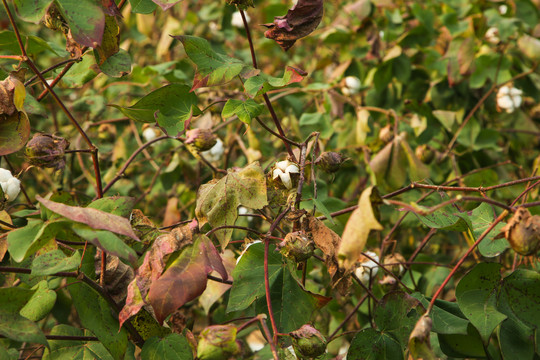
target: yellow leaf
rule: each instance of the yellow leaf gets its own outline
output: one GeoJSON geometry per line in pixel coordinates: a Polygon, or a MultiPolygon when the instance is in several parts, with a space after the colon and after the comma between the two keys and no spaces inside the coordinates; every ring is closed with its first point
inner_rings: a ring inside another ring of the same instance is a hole
{"type": "Polygon", "coordinates": [[[13,102],[18,112],[19,111],[24,111],[24,103],[26,95],[26,90],[23,83],[19,80],[13,77],[11,80],[13,81],[14,85],[15,85],[14,92],[13,102]]]}
{"type": "Polygon", "coordinates": [[[352,269],[365,247],[369,234],[371,230],[383,230],[382,226],[375,217],[372,206],[371,198],[373,187],[369,187],[362,192],[357,209],[353,211],[346,225],[344,230],[340,247],[338,253],[340,268],[345,268],[345,270],[352,270],[352,269]]]}

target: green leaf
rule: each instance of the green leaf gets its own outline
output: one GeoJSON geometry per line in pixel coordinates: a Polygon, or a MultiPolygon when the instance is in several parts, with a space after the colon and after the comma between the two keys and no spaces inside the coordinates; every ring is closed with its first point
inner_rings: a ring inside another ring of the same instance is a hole
{"type": "Polygon", "coordinates": [[[47,280],[43,280],[34,287],[35,288],[37,287],[36,291],[26,305],[20,310],[20,314],[26,318],[32,321],[38,321],[42,319],[48,315],[53,308],[55,304],[57,296],[55,291],[49,289],[47,280]]]}
{"type": "Polygon", "coordinates": [[[299,124],[303,135],[307,136],[314,131],[320,132],[320,137],[324,139],[328,139],[334,132],[330,119],[329,115],[325,113],[302,113],[302,114],[299,120],[299,124]]]}
{"type": "Polygon", "coordinates": [[[456,288],[456,297],[461,310],[464,314],[478,330],[484,342],[487,343],[493,331],[507,316],[497,310],[497,300],[499,283],[501,278],[500,273],[501,265],[494,263],[480,263],[461,279],[456,288]]]}
{"type": "Polygon", "coordinates": [[[232,99],[229,99],[225,105],[222,111],[222,117],[227,118],[231,117],[235,115],[243,122],[250,126],[251,120],[261,114],[264,108],[264,106],[255,102],[254,100],[250,99],[245,101],[232,99]]]}
{"type": "Polygon", "coordinates": [[[97,72],[93,69],[97,66],[94,56],[88,55],[82,56],[82,61],[75,63],[62,79],[63,82],[69,87],[80,87],[93,79],[97,76],[97,72]]]}
{"type": "Polygon", "coordinates": [[[0,302],[2,306],[1,310],[12,313],[18,313],[31,298],[35,292],[35,290],[25,289],[18,287],[12,287],[8,288],[0,288],[0,302]]]}
{"type": "MultiPolygon", "coordinates": [[[[502,227],[504,227],[505,223],[501,222],[496,225],[494,229],[490,231],[477,247],[483,257],[494,257],[499,255],[503,252],[510,246],[508,242],[505,238],[494,239],[501,231],[502,227]]],[[[473,210],[470,218],[473,236],[476,239],[494,222],[494,212],[492,206],[486,203],[483,203],[473,210]]]]}
{"type": "Polygon", "coordinates": [[[113,233],[109,231],[96,230],[81,224],[75,224],[71,227],[77,235],[110,254],[126,260],[135,265],[137,261],[137,253],[121,239],[113,233]]]}
{"type": "Polygon", "coordinates": [[[4,309],[0,309],[0,334],[10,339],[20,342],[36,343],[48,346],[45,336],[37,324],[30,320],[16,313],[9,312],[4,309]]]}
{"type": "Polygon", "coordinates": [[[79,265],[81,261],[81,256],[79,251],[76,251],[72,256],[68,257],[60,250],[54,250],[40,255],[33,260],[31,268],[32,270],[32,275],[36,276],[51,275],[59,272],[75,270],[79,265]]]}
{"type": "Polygon", "coordinates": [[[112,315],[110,307],[108,303],[92,289],[86,284],[79,282],[74,279],[68,279],[69,284],[68,288],[82,325],[94,333],[95,335],[115,359],[122,359],[127,349],[128,339],[127,333],[124,328],[120,329],[118,321],[116,317],[112,315]]]}
{"type": "Polygon", "coordinates": [[[312,200],[314,205],[327,219],[329,221],[334,225],[336,225],[336,224],[332,217],[330,212],[326,207],[322,201],[317,198],[313,198],[312,200]]]}
{"type": "Polygon", "coordinates": [[[378,329],[383,332],[391,333],[397,339],[404,349],[407,347],[409,337],[417,322],[425,311],[424,307],[418,300],[404,292],[398,291],[393,291],[385,295],[379,302],[374,312],[374,319],[378,329]]]}
{"type": "MultiPolygon", "coordinates": [[[[228,174],[218,181],[213,181],[200,187],[197,196],[197,200],[195,213],[201,227],[208,222],[213,227],[217,227],[227,225],[233,225],[238,217],[237,208],[241,205],[253,209],[261,209],[268,204],[266,186],[266,180],[263,172],[258,162],[255,162],[242,169],[229,169],[228,174]]],[[[231,229],[222,229],[214,232],[224,250],[230,240],[233,230],[231,229]]]]}
{"type": "MultiPolygon", "coordinates": [[[[271,300],[274,317],[279,332],[286,333],[299,329],[303,325],[313,320],[317,309],[325,305],[330,299],[307,291],[300,285],[291,272],[288,266],[283,264],[275,279],[270,286],[271,300]]],[[[258,298],[255,304],[255,312],[258,314],[263,313],[268,314],[268,305],[264,295],[258,298]]],[[[265,259],[260,259],[263,263],[265,259]]]]}
{"type": "Polygon", "coordinates": [[[506,319],[501,324],[497,332],[501,352],[504,359],[533,359],[535,351],[534,342],[531,341],[534,335],[533,329],[526,327],[521,323],[510,319],[506,319]]]}
{"type": "Polygon", "coordinates": [[[136,201],[135,197],[119,196],[115,196],[111,197],[104,197],[96,200],[87,205],[87,208],[92,208],[123,217],[128,218],[131,214],[136,201]]]}
{"type": "Polygon", "coordinates": [[[90,47],[95,47],[96,43],[101,45],[105,24],[105,16],[100,6],[90,0],[55,0],[55,3],[64,18],[67,22],[74,38],[77,43],[90,47]]]}
{"type": "Polygon", "coordinates": [[[509,305],[516,317],[525,323],[540,329],[540,274],[536,271],[521,269],[517,269],[503,280],[502,290],[507,297],[509,305]]]}
{"type": "Polygon", "coordinates": [[[38,24],[43,17],[46,13],[48,8],[52,2],[52,0],[14,0],[15,5],[17,13],[21,19],[25,21],[32,22],[38,24]]]}
{"type": "Polygon", "coordinates": [[[0,122],[0,156],[8,155],[17,151],[25,145],[30,135],[30,124],[27,115],[23,112],[16,111],[10,116],[3,117],[0,122]]]}
{"type": "MultiPolygon", "coordinates": [[[[455,207],[448,205],[443,208],[436,211],[428,215],[421,215],[415,214],[427,227],[451,231],[465,231],[469,227],[470,221],[469,217],[464,213],[460,213],[455,207]]],[[[415,205],[421,208],[421,206],[415,205]]]]}
{"type": "Polygon", "coordinates": [[[162,338],[156,337],[152,337],[146,340],[141,352],[141,358],[151,360],[192,360],[193,358],[190,346],[186,338],[179,334],[173,333],[162,338]]]}
{"type": "MultiPolygon", "coordinates": [[[[50,349],[46,349],[43,356],[43,360],[67,359],[76,360],[94,359],[97,360],[112,360],[113,358],[101,343],[97,341],[63,340],[49,340],[50,349]]],[[[60,324],[53,327],[49,335],[64,336],[92,336],[94,335],[87,330],[84,331],[64,324],[60,324]]]]}
{"type": "Polygon", "coordinates": [[[469,324],[467,335],[453,334],[438,334],[437,338],[438,338],[441,350],[447,356],[455,358],[485,358],[485,352],[481,337],[478,332],[472,324],[469,324]]]}
{"type": "Polygon", "coordinates": [[[404,358],[402,347],[398,341],[391,335],[386,333],[382,333],[372,328],[368,328],[363,330],[356,334],[352,341],[347,355],[347,359],[380,360],[389,359],[398,360],[404,358]]]}
{"type": "Polygon", "coordinates": [[[261,73],[246,80],[244,84],[244,88],[250,97],[254,97],[265,93],[271,90],[282,88],[290,84],[302,81],[305,74],[305,72],[295,68],[287,66],[282,78],[280,78],[271,76],[261,73]]]}
{"type": "Polygon", "coordinates": [[[150,0],[129,0],[131,7],[131,12],[136,13],[145,14],[149,14],[155,11],[156,7],[156,3],[150,0]]]}
{"type": "MultiPolygon", "coordinates": [[[[256,300],[265,297],[264,264],[264,246],[261,242],[249,246],[239,260],[237,265],[233,271],[232,276],[234,280],[230,293],[227,308],[227,312],[239,311],[247,308],[256,300]]],[[[275,247],[271,246],[268,255],[268,268],[270,287],[276,282],[278,277],[282,276],[283,264],[281,253],[275,251],[275,247]]]]}
{"type": "Polygon", "coordinates": [[[95,229],[101,229],[110,231],[122,235],[127,236],[137,241],[140,241],[133,231],[128,219],[99,210],[91,208],[84,208],[75,206],[71,206],[45,199],[38,195],[36,198],[41,204],[50,210],[70,220],[87,225],[95,229]]]}
{"type": "Polygon", "coordinates": [[[177,40],[181,41],[188,56],[197,66],[197,70],[195,76],[192,91],[198,88],[223,84],[228,82],[241,73],[247,67],[242,61],[214,51],[207,40],[192,36],[172,36],[177,40]]]}
{"type": "Polygon", "coordinates": [[[184,122],[190,120],[193,115],[200,114],[200,110],[197,107],[197,98],[195,94],[190,92],[189,87],[181,84],[173,83],[153,91],[141,99],[136,103],[130,107],[123,107],[116,105],[111,105],[122,111],[128,117],[134,120],[147,123],[155,123],[157,121],[167,132],[173,136],[184,129],[184,122]]]}
{"type": "Polygon", "coordinates": [[[66,221],[63,219],[56,219],[43,222],[39,220],[31,219],[25,227],[13,231],[8,234],[8,249],[14,261],[20,262],[36,252],[44,246],[48,242],[56,236],[57,232],[61,230],[65,225],[66,221]]]}
{"type": "Polygon", "coordinates": [[[109,56],[99,67],[103,73],[111,77],[119,78],[130,73],[132,64],[131,57],[129,53],[123,49],[119,49],[119,51],[113,55],[109,56]]]}

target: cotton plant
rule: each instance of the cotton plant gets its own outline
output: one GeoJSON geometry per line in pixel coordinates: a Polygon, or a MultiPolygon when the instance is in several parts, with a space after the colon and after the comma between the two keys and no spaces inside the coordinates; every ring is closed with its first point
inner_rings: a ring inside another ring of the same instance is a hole
{"type": "Polygon", "coordinates": [[[497,107],[502,110],[506,111],[507,113],[511,113],[521,106],[522,100],[522,90],[518,89],[514,87],[505,85],[500,88],[497,94],[497,107]]]}
{"type": "Polygon", "coordinates": [[[6,201],[13,201],[18,195],[20,191],[20,180],[13,176],[10,170],[0,168],[0,185],[2,189],[5,202],[6,201]]]}

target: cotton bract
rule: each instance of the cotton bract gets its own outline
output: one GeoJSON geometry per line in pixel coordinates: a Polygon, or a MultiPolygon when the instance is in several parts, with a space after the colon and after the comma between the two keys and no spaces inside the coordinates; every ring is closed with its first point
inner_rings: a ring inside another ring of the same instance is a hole
{"type": "Polygon", "coordinates": [[[512,87],[506,86],[502,86],[499,90],[497,94],[497,105],[500,109],[504,110],[508,113],[512,113],[516,109],[520,107],[522,102],[522,90],[512,87]]]}
{"type": "Polygon", "coordinates": [[[276,162],[275,168],[272,174],[273,179],[280,178],[284,186],[288,189],[292,189],[292,183],[290,173],[299,173],[299,169],[296,164],[287,160],[276,162]]]}
{"type": "Polygon", "coordinates": [[[18,195],[20,191],[20,180],[14,177],[10,171],[2,168],[0,168],[0,185],[4,194],[5,200],[9,201],[13,201],[18,195]]]}

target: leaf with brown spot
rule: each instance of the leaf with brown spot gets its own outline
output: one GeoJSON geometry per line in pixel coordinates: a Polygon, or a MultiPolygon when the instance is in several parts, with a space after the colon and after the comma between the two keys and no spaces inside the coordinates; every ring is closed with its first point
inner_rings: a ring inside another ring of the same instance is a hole
{"type": "Polygon", "coordinates": [[[353,211],[345,227],[342,237],[342,241],[338,253],[339,266],[347,271],[353,268],[365,246],[368,237],[371,230],[383,230],[382,226],[376,219],[372,203],[372,197],[376,197],[377,195],[373,187],[369,187],[363,191],[359,200],[358,208],[353,211]]]}
{"type": "Polygon", "coordinates": [[[123,217],[105,212],[97,209],[79,207],[66,205],[42,198],[41,196],[37,195],[36,198],[41,204],[50,210],[70,220],[85,224],[94,229],[108,230],[114,233],[127,236],[137,241],[140,241],[131,227],[129,220],[123,217]]]}
{"type": "Polygon", "coordinates": [[[205,235],[198,235],[197,239],[193,245],[185,249],[179,257],[165,272],[157,281],[153,282],[148,293],[148,300],[155,312],[157,320],[161,323],[172,313],[189,301],[193,300],[203,293],[206,288],[207,282],[207,275],[215,270],[225,278],[227,277],[226,271],[221,261],[221,258],[217,259],[213,253],[216,251],[211,242],[205,235]]]}
{"type": "MultiPolygon", "coordinates": [[[[266,192],[266,180],[263,172],[258,162],[255,162],[242,169],[229,169],[228,174],[218,181],[211,182],[200,187],[197,196],[197,201],[195,213],[201,227],[208,222],[213,227],[217,227],[227,225],[233,225],[238,217],[237,208],[241,205],[253,209],[260,209],[268,204],[266,192]]],[[[233,230],[231,229],[222,229],[215,232],[222,248],[225,248],[230,240],[233,230]]]]}
{"type": "Polygon", "coordinates": [[[323,12],[323,0],[298,0],[297,4],[290,9],[285,16],[276,16],[273,23],[263,25],[269,28],[265,33],[265,37],[276,41],[281,48],[286,51],[295,43],[297,39],[307,36],[314,31],[322,20],[323,12]]]}

